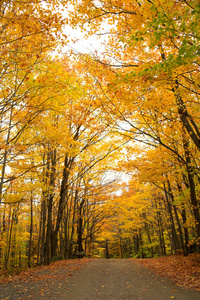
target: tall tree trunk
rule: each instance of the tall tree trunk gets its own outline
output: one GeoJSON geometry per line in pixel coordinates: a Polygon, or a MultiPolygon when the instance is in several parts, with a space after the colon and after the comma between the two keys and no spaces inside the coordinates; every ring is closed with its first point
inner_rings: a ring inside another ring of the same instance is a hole
{"type": "Polygon", "coordinates": [[[200,219],[199,204],[197,200],[196,191],[196,189],[194,177],[194,172],[192,166],[192,162],[191,155],[189,149],[189,141],[186,136],[186,134],[183,127],[183,136],[182,134],[183,140],[183,145],[185,154],[186,162],[186,167],[188,176],[188,180],[190,188],[190,198],[194,215],[197,235],[198,237],[198,242],[200,242],[200,219]]]}
{"type": "Polygon", "coordinates": [[[141,257],[144,258],[145,258],[145,254],[143,250],[143,245],[142,232],[140,228],[139,231],[139,240],[141,253],[141,257]]]}
{"type": "MultiPolygon", "coordinates": [[[[181,225],[178,215],[177,210],[175,205],[173,205],[176,221],[177,221],[178,229],[180,240],[181,247],[183,251],[184,256],[185,256],[189,253],[187,253],[187,249],[186,249],[183,237],[181,225]]],[[[167,180],[168,188],[169,195],[172,201],[173,204],[174,201],[174,197],[171,187],[169,180],[167,180]]]]}
{"type": "MultiPolygon", "coordinates": [[[[73,223],[73,219],[72,207],[73,199],[74,185],[72,184],[71,190],[70,194],[67,195],[66,208],[66,209],[64,212],[64,258],[71,258],[70,254],[69,256],[70,242],[70,230],[72,229],[73,223]]],[[[75,211],[75,207],[74,209],[73,211],[75,211]]]]}
{"type": "MultiPolygon", "coordinates": [[[[10,228],[8,228],[9,232],[8,230],[8,245],[6,251],[5,249],[4,260],[4,269],[7,270],[8,260],[9,262],[10,251],[11,245],[12,233],[14,218],[14,210],[12,214],[10,228]]],[[[10,221],[10,218],[9,219],[10,221]]]]}
{"type": "Polygon", "coordinates": [[[177,211],[177,209],[175,205],[174,204],[174,208],[175,216],[177,221],[180,238],[180,241],[184,256],[187,256],[188,255],[187,248],[186,248],[183,236],[181,225],[177,211]]]}
{"type": "Polygon", "coordinates": [[[83,230],[83,223],[82,212],[83,206],[85,202],[85,198],[84,200],[83,198],[79,205],[78,211],[78,215],[77,230],[77,250],[80,256],[81,256],[81,252],[83,252],[82,238],[83,230]]]}
{"type": "MultiPolygon", "coordinates": [[[[60,193],[59,198],[58,208],[55,229],[51,231],[51,252],[52,250],[51,256],[55,256],[56,255],[58,239],[58,234],[63,216],[63,214],[66,204],[66,195],[68,188],[68,181],[70,173],[71,170],[75,159],[75,156],[70,156],[69,158],[68,153],[65,156],[64,162],[64,166],[62,178],[60,193]]],[[[73,141],[77,141],[79,137],[79,133],[81,126],[82,125],[78,125],[76,129],[76,131],[73,137],[73,141]]]]}
{"type": "Polygon", "coordinates": [[[185,239],[185,246],[188,252],[189,237],[188,228],[186,224],[187,224],[186,210],[184,207],[181,212],[181,214],[183,222],[184,233],[185,239]]]}
{"type": "Polygon", "coordinates": [[[41,266],[44,262],[44,255],[45,249],[44,251],[45,245],[45,235],[46,219],[46,198],[43,194],[43,198],[41,206],[41,240],[40,257],[40,264],[41,266]]]}
{"type": "MultiPolygon", "coordinates": [[[[172,212],[172,208],[171,206],[172,204],[170,202],[168,193],[167,189],[165,185],[165,183],[163,184],[165,195],[166,200],[169,214],[171,222],[171,226],[172,240],[172,249],[174,246],[174,250],[176,254],[177,252],[177,250],[180,249],[180,244],[176,231],[174,220],[172,212]]],[[[173,253],[173,248],[172,251],[173,253]]]]}
{"type": "Polygon", "coordinates": [[[109,254],[108,241],[106,241],[105,250],[105,255],[106,259],[109,259],[109,254]]]}
{"type": "Polygon", "coordinates": [[[149,229],[149,224],[148,226],[147,220],[146,213],[143,212],[143,217],[144,221],[145,231],[147,235],[150,246],[151,244],[150,250],[151,248],[151,257],[155,256],[154,255],[154,253],[152,245],[151,246],[152,242],[151,237],[149,229]]]}
{"type": "Polygon", "coordinates": [[[57,215],[56,225],[54,231],[52,228],[51,233],[51,257],[56,256],[57,251],[58,235],[58,234],[60,227],[66,203],[66,195],[68,187],[67,182],[68,184],[68,180],[70,173],[71,168],[73,164],[75,158],[73,157],[68,157],[66,154],[65,158],[63,174],[62,179],[61,188],[60,192],[58,208],[57,215]]]}
{"type": "Polygon", "coordinates": [[[75,226],[76,208],[77,204],[78,194],[78,187],[76,187],[74,198],[72,193],[70,201],[70,206],[67,210],[67,216],[66,225],[65,225],[67,228],[66,233],[68,233],[65,239],[65,255],[68,259],[71,258],[72,258],[73,252],[73,241],[75,226]],[[70,218],[71,214],[72,212],[72,219],[70,218]],[[72,210],[72,203],[73,205],[73,213],[72,210]]]}
{"type": "Polygon", "coordinates": [[[42,224],[42,215],[40,211],[40,215],[39,228],[39,233],[38,237],[37,250],[37,265],[41,264],[40,263],[41,244],[41,238],[42,224]]]}
{"type": "Polygon", "coordinates": [[[139,237],[137,233],[135,233],[133,237],[134,245],[134,251],[137,255],[139,253],[140,249],[139,237]]]}
{"type": "Polygon", "coordinates": [[[50,256],[52,257],[54,256],[50,250],[51,241],[52,227],[52,213],[54,194],[55,183],[56,171],[56,150],[54,149],[49,149],[48,156],[49,156],[48,160],[51,167],[49,167],[50,171],[49,191],[48,194],[47,208],[48,212],[47,217],[47,222],[46,237],[44,251],[44,260],[45,264],[49,264],[50,262],[50,256]]]}
{"type": "MultiPolygon", "coordinates": [[[[31,197],[30,201],[31,207],[30,215],[31,213],[30,218],[31,216],[30,220],[31,218],[30,227],[29,244],[28,259],[28,266],[30,269],[31,265],[31,259],[32,245],[32,241],[33,225],[33,193],[31,190],[31,197]]],[[[32,183],[32,180],[31,181],[32,183]]]]}
{"type": "Polygon", "coordinates": [[[177,78],[172,84],[173,84],[172,90],[174,93],[175,98],[176,100],[178,111],[183,127],[183,130],[186,134],[186,131],[197,148],[199,152],[200,150],[200,133],[197,125],[192,117],[188,112],[185,104],[179,90],[179,83],[177,78]]]}
{"type": "Polygon", "coordinates": [[[158,233],[160,248],[161,255],[164,256],[166,255],[166,249],[165,244],[163,231],[163,227],[160,211],[160,207],[157,206],[157,203],[155,203],[157,210],[157,215],[158,229],[158,233]]]}
{"type": "MultiPolygon", "coordinates": [[[[185,239],[185,246],[187,250],[188,253],[189,236],[187,224],[187,219],[185,206],[185,202],[183,201],[182,200],[181,214],[183,222],[184,235],[185,239]]],[[[183,193],[181,185],[177,184],[178,189],[181,194],[183,195],[183,193]]],[[[187,188],[189,188],[189,186],[187,183],[187,188]]]]}
{"type": "MultiPolygon", "coordinates": [[[[0,203],[1,203],[3,195],[3,186],[5,173],[7,160],[8,151],[10,150],[6,149],[3,156],[3,161],[1,173],[0,186],[0,203]]],[[[6,144],[4,145],[8,146],[10,141],[10,137],[12,124],[13,111],[14,105],[14,101],[11,105],[10,115],[9,120],[8,131],[7,133],[6,144]]]]}

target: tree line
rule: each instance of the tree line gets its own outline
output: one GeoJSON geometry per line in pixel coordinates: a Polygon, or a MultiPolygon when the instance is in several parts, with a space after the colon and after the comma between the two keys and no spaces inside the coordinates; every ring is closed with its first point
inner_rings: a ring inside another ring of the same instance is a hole
{"type": "Polygon", "coordinates": [[[88,257],[150,257],[182,252],[185,256],[192,251],[199,251],[200,227],[199,194],[199,152],[200,146],[199,117],[199,5],[194,1],[140,1],[82,1],[44,1],[12,1],[1,1],[0,7],[1,15],[0,66],[1,70],[0,141],[1,148],[0,209],[0,259],[2,269],[20,268],[37,264],[48,264],[57,258],[88,257]],[[84,29],[87,23],[87,34],[108,35],[108,41],[102,53],[76,55],[72,52],[55,55],[53,51],[64,46],[69,41],[62,28],[67,24],[84,29]],[[74,5],[74,9],[66,16],[60,8],[74,5]],[[102,29],[107,21],[108,29],[102,29]]]}

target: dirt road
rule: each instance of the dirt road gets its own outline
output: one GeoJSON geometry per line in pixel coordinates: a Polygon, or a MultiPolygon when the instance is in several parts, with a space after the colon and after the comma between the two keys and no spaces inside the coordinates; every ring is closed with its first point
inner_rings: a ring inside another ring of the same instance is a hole
{"type": "Polygon", "coordinates": [[[27,282],[12,282],[0,285],[0,299],[18,300],[23,299],[39,299],[48,300],[52,299],[67,300],[119,300],[123,299],[140,300],[168,300],[172,299],[179,300],[200,300],[200,293],[184,289],[175,285],[168,279],[159,276],[132,260],[124,259],[119,260],[115,259],[109,260],[95,259],[97,260],[92,260],[84,265],[79,269],[63,270],[59,278],[51,273],[51,277],[45,275],[43,279],[38,280],[40,281],[31,280],[27,282]]]}

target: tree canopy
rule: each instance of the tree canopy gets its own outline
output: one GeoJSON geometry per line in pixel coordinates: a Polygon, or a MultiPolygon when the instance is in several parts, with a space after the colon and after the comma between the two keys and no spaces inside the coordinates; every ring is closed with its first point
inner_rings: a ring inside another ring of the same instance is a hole
{"type": "Polygon", "coordinates": [[[199,74],[200,28],[199,15],[200,5],[195,1],[156,0],[128,1],[94,1],[90,0],[42,1],[11,1],[1,1],[0,8],[0,66],[1,74],[0,97],[0,237],[0,264],[3,269],[20,268],[37,264],[48,264],[54,259],[77,257],[153,257],[182,252],[185,256],[193,251],[199,251],[200,229],[200,201],[199,197],[200,169],[199,152],[200,148],[199,109],[200,79],[199,74]],[[107,37],[103,42],[102,49],[87,54],[64,50],[69,38],[65,25],[81,29],[87,37],[92,36],[107,37]]]}

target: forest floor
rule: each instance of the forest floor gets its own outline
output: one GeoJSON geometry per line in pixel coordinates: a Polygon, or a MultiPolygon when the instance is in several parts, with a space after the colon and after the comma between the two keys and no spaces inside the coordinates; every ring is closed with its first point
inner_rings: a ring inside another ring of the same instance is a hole
{"type": "Polygon", "coordinates": [[[40,299],[46,300],[55,299],[63,300],[66,299],[75,300],[79,299],[118,300],[124,299],[149,300],[167,300],[171,299],[184,300],[200,300],[200,255],[196,254],[192,254],[187,257],[180,256],[176,256],[148,259],[82,259],[66,260],[55,262],[48,266],[37,267],[22,272],[18,275],[4,275],[0,277],[0,300],[11,300],[40,299]]]}
{"type": "Polygon", "coordinates": [[[172,280],[179,286],[199,291],[200,293],[200,254],[195,253],[184,257],[183,255],[174,255],[166,257],[155,258],[149,259],[138,259],[135,261],[141,264],[147,268],[152,270],[159,275],[170,278],[172,280]]]}

